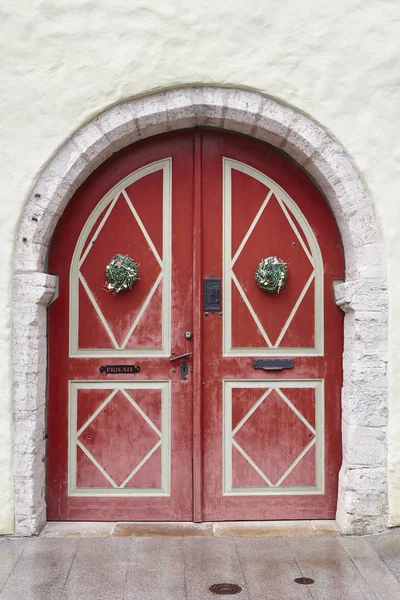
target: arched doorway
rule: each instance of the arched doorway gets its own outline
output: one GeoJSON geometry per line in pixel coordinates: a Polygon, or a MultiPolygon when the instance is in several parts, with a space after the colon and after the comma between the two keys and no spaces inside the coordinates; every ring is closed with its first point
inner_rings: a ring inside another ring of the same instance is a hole
{"type": "Polygon", "coordinates": [[[56,153],[40,174],[27,201],[16,237],[14,264],[13,325],[13,393],[15,432],[14,489],[15,531],[17,535],[37,535],[46,521],[45,485],[46,433],[47,325],[46,312],[48,303],[56,292],[56,277],[47,273],[47,255],[56,224],[75,191],[97,167],[115,152],[141,139],[173,130],[201,126],[213,127],[243,133],[282,149],[312,176],[328,201],[340,230],[346,261],[345,281],[335,286],[335,300],[345,313],[344,332],[342,407],[343,459],[340,474],[336,522],[343,533],[372,533],[387,528],[386,426],[381,414],[381,406],[387,407],[386,351],[387,345],[387,301],[386,274],[383,245],[371,198],[345,150],[320,126],[308,117],[259,93],[249,90],[197,87],[174,89],[131,100],[111,108],[81,127],[56,153]],[[373,339],[380,339],[379,348],[370,347],[373,339]],[[373,403],[376,392],[382,400],[380,405],[373,403]],[[364,237],[365,219],[368,219],[368,237],[364,237]],[[369,413],[364,412],[366,398],[369,413]]]}
{"type": "Polygon", "coordinates": [[[335,220],[319,189],[295,163],[275,148],[243,136],[214,130],[191,130],[153,137],[123,150],[104,163],[75,193],[58,225],[52,241],[48,270],[59,277],[59,295],[49,308],[48,467],[48,517],[53,520],[235,520],[335,518],[338,474],[341,462],[340,404],[343,315],[333,299],[333,281],[344,278],[343,251],[335,220]],[[115,254],[129,255],[139,264],[139,278],[131,290],[111,293],[105,286],[105,266],[115,254]],[[288,271],[272,294],[262,290],[253,276],[261,258],[282,259],[288,271]]]}

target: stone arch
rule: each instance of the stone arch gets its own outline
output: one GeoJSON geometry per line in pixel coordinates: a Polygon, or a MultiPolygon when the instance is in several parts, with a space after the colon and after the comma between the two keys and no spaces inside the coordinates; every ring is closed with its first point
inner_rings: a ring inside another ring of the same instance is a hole
{"type": "Polygon", "coordinates": [[[13,390],[15,429],[15,533],[22,535],[36,534],[46,521],[45,498],[46,318],[46,307],[55,291],[56,277],[46,274],[46,258],[53,231],[66,205],[76,190],[97,166],[118,150],[141,139],[176,129],[209,126],[246,134],[280,148],[304,168],[322,190],[336,218],[342,237],[346,261],[346,280],[335,287],[336,303],[345,311],[344,374],[342,397],[343,464],[340,472],[337,520],[340,530],[345,533],[368,533],[381,530],[387,525],[386,429],[387,407],[386,359],[387,355],[387,308],[386,271],[382,241],[370,197],[344,149],[322,128],[305,116],[259,93],[235,89],[196,87],[168,91],[132,100],[111,108],[79,129],[57,153],[39,177],[23,211],[15,246],[13,322],[13,390]]]}

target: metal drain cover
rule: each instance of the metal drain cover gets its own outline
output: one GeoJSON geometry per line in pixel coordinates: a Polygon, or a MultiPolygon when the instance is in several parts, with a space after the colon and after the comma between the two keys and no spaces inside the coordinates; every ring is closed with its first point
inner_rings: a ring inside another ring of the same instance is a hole
{"type": "Polygon", "coordinates": [[[232,583],[218,583],[210,586],[209,589],[212,593],[220,595],[232,595],[240,593],[243,589],[240,585],[232,583]]]}
{"type": "Polygon", "coordinates": [[[294,579],[294,581],[299,584],[306,585],[310,585],[314,583],[314,580],[310,578],[306,577],[301,577],[294,579]]]}

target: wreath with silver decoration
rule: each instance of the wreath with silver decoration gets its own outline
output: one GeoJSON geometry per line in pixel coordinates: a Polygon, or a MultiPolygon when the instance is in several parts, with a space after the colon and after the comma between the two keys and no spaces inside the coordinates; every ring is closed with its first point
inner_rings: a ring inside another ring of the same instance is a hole
{"type": "Polygon", "coordinates": [[[124,291],[131,290],[138,278],[139,270],[137,263],[127,255],[117,254],[111,258],[105,269],[106,280],[106,288],[115,294],[124,291]]]}
{"type": "Polygon", "coordinates": [[[288,268],[286,262],[275,256],[271,256],[261,260],[259,263],[255,272],[255,279],[261,290],[273,294],[278,294],[282,290],[286,283],[288,275],[288,268]]]}

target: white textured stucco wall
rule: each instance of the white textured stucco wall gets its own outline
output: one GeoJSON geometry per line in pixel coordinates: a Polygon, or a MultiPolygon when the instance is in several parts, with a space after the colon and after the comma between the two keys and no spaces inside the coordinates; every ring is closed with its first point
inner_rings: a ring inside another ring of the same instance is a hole
{"type": "Polygon", "coordinates": [[[398,41],[400,6],[396,0],[338,0],[334,3],[309,0],[299,3],[294,0],[200,0],[196,3],[185,0],[142,3],[138,0],[68,0],[40,0],[36,2],[18,0],[0,9],[2,73],[0,84],[1,153],[0,248],[2,275],[0,282],[0,357],[2,368],[0,372],[0,532],[11,532],[13,528],[12,465],[12,432],[10,382],[10,323],[12,248],[22,208],[36,177],[51,156],[78,127],[108,106],[152,90],[199,83],[253,88],[303,111],[332,133],[347,150],[372,193],[388,256],[390,313],[389,383],[390,389],[389,474],[391,522],[400,525],[400,400],[398,393],[400,375],[400,316],[396,308],[400,303],[400,246],[397,240],[400,227],[400,205],[396,194],[400,188],[400,91],[400,48],[398,41]]]}

